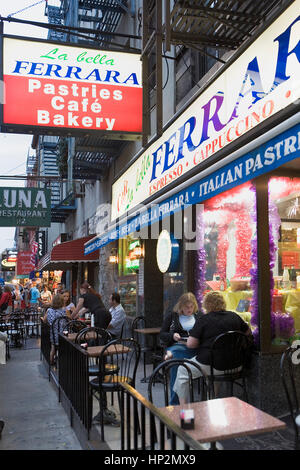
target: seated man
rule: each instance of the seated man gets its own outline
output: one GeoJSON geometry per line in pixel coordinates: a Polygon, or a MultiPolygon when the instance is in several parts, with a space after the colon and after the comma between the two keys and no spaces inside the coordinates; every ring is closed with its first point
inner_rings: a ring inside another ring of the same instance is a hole
{"type": "MultiPolygon", "coordinates": [[[[194,326],[190,331],[187,343],[187,348],[198,348],[198,352],[195,357],[190,359],[200,366],[204,374],[210,375],[210,348],[216,337],[229,331],[240,331],[251,337],[251,330],[247,324],[242,319],[236,312],[226,311],[226,304],[222,295],[217,291],[207,293],[204,299],[203,304],[206,314],[198,317],[194,326]]],[[[180,404],[187,403],[189,387],[189,378],[187,370],[183,367],[179,366],[176,379],[173,390],[178,395],[180,404]]],[[[201,372],[195,367],[189,365],[193,378],[198,378],[201,372]]],[[[220,370],[214,369],[214,375],[222,375],[224,372],[220,370]]]]}
{"type": "Polygon", "coordinates": [[[109,301],[111,306],[109,310],[110,313],[112,318],[107,328],[113,339],[120,338],[122,330],[123,325],[126,317],[125,311],[120,303],[120,295],[117,293],[113,293],[110,297],[109,301]]]}

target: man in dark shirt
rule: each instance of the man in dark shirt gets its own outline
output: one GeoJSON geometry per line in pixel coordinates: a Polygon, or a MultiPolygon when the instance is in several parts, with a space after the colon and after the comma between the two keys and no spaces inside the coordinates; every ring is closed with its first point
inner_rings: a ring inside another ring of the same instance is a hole
{"type": "MultiPolygon", "coordinates": [[[[206,314],[198,317],[194,326],[190,331],[187,343],[187,348],[198,348],[197,355],[192,360],[200,366],[204,374],[210,375],[210,349],[216,337],[221,334],[230,331],[241,331],[247,335],[251,335],[251,331],[249,327],[238,314],[230,311],[226,311],[226,304],[222,295],[217,292],[210,292],[204,297],[203,306],[206,310],[206,314]]],[[[174,386],[174,390],[177,394],[181,405],[187,402],[189,386],[189,378],[187,370],[183,367],[179,367],[176,379],[174,386]]],[[[222,352],[220,349],[220,353],[216,355],[215,365],[220,369],[214,369],[214,374],[219,375],[224,373],[222,352]]],[[[200,373],[197,367],[189,366],[192,372],[193,378],[199,377],[200,373]]]]}

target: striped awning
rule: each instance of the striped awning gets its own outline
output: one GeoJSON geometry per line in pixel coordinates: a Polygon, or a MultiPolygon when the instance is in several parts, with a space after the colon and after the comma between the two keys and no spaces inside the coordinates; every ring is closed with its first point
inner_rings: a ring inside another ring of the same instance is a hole
{"type": "Polygon", "coordinates": [[[72,268],[72,264],[82,262],[98,262],[99,258],[99,252],[94,252],[86,256],[84,254],[84,244],[96,236],[91,234],[90,236],[84,237],[74,240],[61,243],[53,247],[51,251],[45,255],[39,261],[37,269],[40,270],[67,270],[72,268]]]}

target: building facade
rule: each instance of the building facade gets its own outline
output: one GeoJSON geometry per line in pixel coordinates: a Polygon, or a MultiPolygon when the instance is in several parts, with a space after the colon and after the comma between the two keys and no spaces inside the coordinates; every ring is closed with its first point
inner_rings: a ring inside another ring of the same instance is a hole
{"type": "Polygon", "coordinates": [[[199,2],[183,7],[182,2],[136,1],[63,1],[58,5],[48,5],[49,23],[83,28],[55,39],[108,50],[126,50],[139,53],[142,59],[143,111],[143,128],[140,135],[125,135],[35,136],[32,142],[38,156],[40,175],[47,176],[41,184],[51,185],[53,191],[52,226],[47,231],[47,254],[39,261],[38,270],[58,268],[64,271],[64,282],[76,298],[80,284],[85,278],[98,289],[106,304],[112,291],[118,290],[128,317],[145,316],[147,326],[160,326],[165,313],[172,308],[181,294],[187,291],[194,291],[201,309],[203,295],[210,290],[222,291],[229,309],[237,311],[252,327],[257,349],[251,379],[251,398],[257,406],[270,412],[281,410],[284,404],[279,382],[279,361],[281,352],[300,332],[299,189],[299,151],[300,147],[299,108],[299,1],[226,3],[226,7],[218,8],[217,2],[199,2]],[[75,244],[81,247],[74,258],[65,256],[68,250],[75,252],[75,244]],[[57,254],[57,241],[63,246],[57,254]]]}

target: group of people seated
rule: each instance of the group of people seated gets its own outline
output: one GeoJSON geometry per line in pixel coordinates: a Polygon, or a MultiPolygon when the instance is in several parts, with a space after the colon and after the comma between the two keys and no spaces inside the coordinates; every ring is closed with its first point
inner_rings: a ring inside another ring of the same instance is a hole
{"type": "MultiPolygon", "coordinates": [[[[226,310],[226,303],[222,294],[216,291],[213,291],[206,294],[203,300],[203,309],[205,313],[199,312],[198,303],[193,293],[187,293],[182,295],[171,313],[165,316],[160,334],[160,339],[162,343],[166,347],[165,360],[172,359],[188,359],[199,365],[204,374],[210,375],[210,349],[216,337],[221,334],[230,331],[241,331],[251,338],[252,334],[248,325],[237,313],[226,310]]],[[[187,369],[183,366],[179,366],[177,371],[175,367],[170,370],[170,386],[171,390],[170,405],[182,404],[186,403],[188,399],[189,383],[189,377],[187,369]]],[[[221,369],[214,369],[214,375],[224,374],[222,367],[222,351],[216,363],[221,369]]],[[[201,374],[198,368],[189,365],[193,378],[198,378],[201,374]]]]}
{"type": "MultiPolygon", "coordinates": [[[[94,317],[94,326],[98,328],[102,328],[108,331],[113,339],[120,338],[122,327],[126,317],[125,312],[120,302],[120,295],[117,293],[112,293],[109,300],[110,305],[109,309],[106,308],[100,295],[85,280],[80,287],[80,295],[76,306],[71,301],[70,292],[64,289],[61,294],[57,294],[53,296],[51,304],[42,318],[42,320],[47,322],[51,326],[57,318],[66,316],[71,320],[83,319],[88,311],[94,317]]],[[[51,344],[50,361],[53,365],[55,356],[55,348],[58,344],[58,334],[62,332],[64,326],[62,323],[59,327],[56,321],[50,335],[51,344]]]]}

